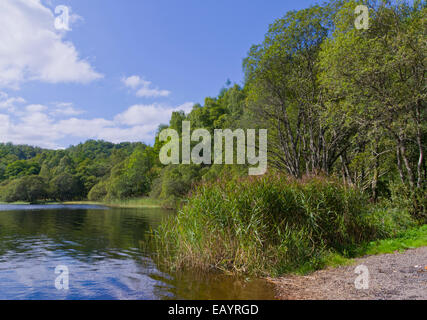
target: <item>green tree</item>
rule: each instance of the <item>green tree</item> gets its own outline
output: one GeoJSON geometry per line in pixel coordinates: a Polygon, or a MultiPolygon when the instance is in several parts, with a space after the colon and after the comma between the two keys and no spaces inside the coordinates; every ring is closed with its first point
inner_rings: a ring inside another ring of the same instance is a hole
{"type": "Polygon", "coordinates": [[[323,171],[328,174],[337,160],[348,146],[346,142],[354,133],[355,129],[345,124],[345,120],[341,117],[330,114],[324,103],[323,93],[318,82],[319,70],[318,64],[320,48],[323,42],[329,35],[333,24],[333,20],[338,4],[332,1],[329,5],[321,6],[317,5],[306,9],[288,12],[285,17],[276,21],[271,25],[263,43],[252,47],[248,56],[244,62],[248,95],[248,103],[254,119],[258,120],[259,125],[269,128],[269,140],[270,164],[297,177],[301,177],[304,171],[308,173],[323,171]],[[333,121],[324,121],[329,118],[333,121]]]}
{"type": "MultiPolygon", "coordinates": [[[[412,7],[405,3],[393,3],[388,1],[370,2],[370,25],[367,31],[354,29],[352,14],[357,3],[349,0],[337,15],[337,27],[335,33],[323,46],[320,65],[323,70],[321,80],[323,84],[340,102],[337,107],[352,115],[352,121],[359,123],[363,134],[370,139],[364,144],[369,148],[374,164],[373,171],[373,182],[376,183],[379,168],[378,155],[394,150],[396,165],[402,183],[407,184],[413,190],[422,188],[426,177],[425,166],[425,140],[427,129],[426,125],[427,119],[426,104],[427,88],[425,84],[426,74],[426,56],[427,48],[425,39],[426,21],[426,2],[415,1],[412,7]],[[393,143],[384,142],[382,148],[378,142],[384,140],[383,136],[393,143]]],[[[359,154],[356,148],[354,154],[359,154]]]]}
{"type": "Polygon", "coordinates": [[[41,169],[39,164],[35,162],[31,161],[22,160],[18,160],[7,165],[7,166],[4,173],[7,178],[11,179],[27,175],[35,175],[39,174],[40,170],[41,169]]]}
{"type": "Polygon", "coordinates": [[[109,188],[108,197],[122,199],[140,196],[147,195],[150,190],[151,182],[153,178],[153,173],[151,170],[153,166],[153,160],[152,147],[143,147],[141,146],[136,148],[129,158],[114,167],[112,171],[109,183],[109,188]]]}
{"type": "Polygon", "coordinates": [[[52,198],[62,201],[67,201],[76,199],[81,197],[82,187],[78,177],[66,172],[64,172],[53,178],[50,183],[50,191],[52,198]]]}
{"type": "Polygon", "coordinates": [[[47,199],[47,185],[43,178],[39,176],[31,175],[33,176],[25,176],[18,179],[13,180],[6,186],[2,189],[3,199],[8,202],[23,201],[34,203],[38,201],[47,199]]]}

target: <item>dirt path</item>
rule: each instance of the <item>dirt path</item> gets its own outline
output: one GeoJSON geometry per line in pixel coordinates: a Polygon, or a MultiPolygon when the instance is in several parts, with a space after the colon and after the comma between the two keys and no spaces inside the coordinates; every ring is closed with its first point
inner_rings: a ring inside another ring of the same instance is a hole
{"type": "Polygon", "coordinates": [[[272,280],[276,285],[278,299],[299,299],[354,300],[363,300],[367,299],[372,300],[419,299],[427,299],[427,247],[421,248],[408,250],[403,253],[399,253],[371,256],[355,259],[355,264],[350,266],[345,266],[333,269],[320,270],[308,276],[291,276],[272,280]],[[358,265],[363,265],[367,267],[369,272],[369,289],[356,289],[355,280],[359,275],[354,272],[358,265]]]}

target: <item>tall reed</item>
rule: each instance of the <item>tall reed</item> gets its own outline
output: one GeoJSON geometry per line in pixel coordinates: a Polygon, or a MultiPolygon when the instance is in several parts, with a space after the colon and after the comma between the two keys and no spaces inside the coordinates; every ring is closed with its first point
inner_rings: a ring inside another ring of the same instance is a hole
{"type": "Polygon", "coordinates": [[[155,244],[160,252],[157,260],[170,269],[194,268],[203,270],[217,269],[232,273],[258,275],[276,275],[307,266],[314,269],[322,266],[327,255],[333,251],[346,255],[358,244],[371,240],[388,236],[392,230],[391,223],[376,211],[368,209],[368,200],[362,192],[354,188],[343,185],[337,181],[320,177],[307,177],[298,181],[281,174],[270,173],[263,176],[228,180],[221,180],[199,186],[176,216],[163,223],[155,233],[155,244]]]}

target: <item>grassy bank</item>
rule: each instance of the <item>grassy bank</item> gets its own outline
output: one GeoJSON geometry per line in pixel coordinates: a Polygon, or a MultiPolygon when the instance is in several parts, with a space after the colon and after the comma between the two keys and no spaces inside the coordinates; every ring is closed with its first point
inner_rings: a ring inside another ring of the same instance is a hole
{"type": "MultiPolygon", "coordinates": [[[[352,255],[352,258],[336,253],[331,253],[325,257],[324,263],[324,267],[337,267],[343,265],[349,265],[353,263],[353,258],[362,257],[368,255],[388,254],[398,252],[400,253],[406,250],[427,246],[427,225],[423,225],[421,226],[417,226],[401,232],[390,238],[374,241],[367,243],[361,244],[352,255]]],[[[294,272],[298,274],[304,274],[313,270],[309,268],[304,268],[303,267],[294,272]]]]}
{"type": "Polygon", "coordinates": [[[111,207],[130,208],[158,208],[173,209],[169,207],[161,200],[150,198],[136,198],[134,199],[119,200],[101,201],[76,201],[64,202],[64,204],[83,204],[98,205],[102,205],[111,207]]]}
{"type": "Polygon", "coordinates": [[[412,228],[406,231],[401,232],[395,237],[390,239],[386,239],[370,243],[363,249],[361,253],[369,255],[391,253],[398,251],[401,252],[405,250],[410,249],[427,246],[427,225],[423,225],[423,226],[412,228]]]}
{"type": "Polygon", "coordinates": [[[0,201],[0,205],[25,205],[30,204],[29,202],[25,202],[21,201],[9,203],[0,201]]]}
{"type": "Polygon", "coordinates": [[[397,211],[371,208],[365,195],[356,189],[345,186],[336,181],[317,177],[297,181],[282,175],[271,174],[261,177],[251,177],[239,180],[221,182],[200,186],[178,214],[163,224],[155,234],[155,244],[161,252],[158,258],[160,263],[170,269],[194,268],[204,270],[217,269],[230,273],[263,276],[274,276],[291,272],[298,272],[302,273],[321,268],[329,264],[346,263],[346,259],[356,256],[365,248],[367,253],[366,244],[374,240],[394,237],[409,228],[415,225],[408,213],[397,211]]]}
{"type": "MultiPolygon", "coordinates": [[[[145,198],[140,198],[121,200],[99,201],[91,201],[85,200],[81,201],[51,202],[40,202],[39,204],[54,204],[77,205],[100,205],[112,207],[129,208],[158,208],[173,209],[169,203],[165,203],[164,201],[152,198],[144,197],[145,198]]],[[[29,205],[29,202],[14,202],[12,203],[0,202],[0,204],[19,205],[29,205]]]]}

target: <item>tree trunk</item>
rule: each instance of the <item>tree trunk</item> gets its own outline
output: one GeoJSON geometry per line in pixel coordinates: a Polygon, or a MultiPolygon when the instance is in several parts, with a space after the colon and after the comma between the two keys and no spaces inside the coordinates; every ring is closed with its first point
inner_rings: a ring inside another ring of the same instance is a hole
{"type": "Polygon", "coordinates": [[[400,153],[406,169],[408,175],[408,179],[410,187],[413,191],[414,187],[414,177],[409,161],[406,156],[406,148],[404,143],[400,137],[398,144],[399,142],[400,153]]]}
{"type": "Polygon", "coordinates": [[[372,186],[371,184],[372,190],[372,197],[374,202],[376,202],[378,197],[377,191],[377,187],[379,172],[379,162],[378,145],[379,144],[375,143],[374,158],[374,166],[373,173],[372,186]]]}
{"type": "Polygon", "coordinates": [[[422,141],[422,136],[420,127],[421,117],[421,113],[420,109],[419,104],[417,104],[416,110],[417,138],[417,143],[419,151],[419,159],[417,165],[417,176],[418,174],[417,183],[417,188],[419,189],[421,188],[422,180],[422,175],[423,177],[422,171],[424,159],[422,141]]]}
{"type": "Polygon", "coordinates": [[[401,181],[404,185],[404,176],[401,162],[401,158],[399,145],[397,145],[396,148],[396,153],[397,163],[400,179],[401,177],[401,181]]]}

